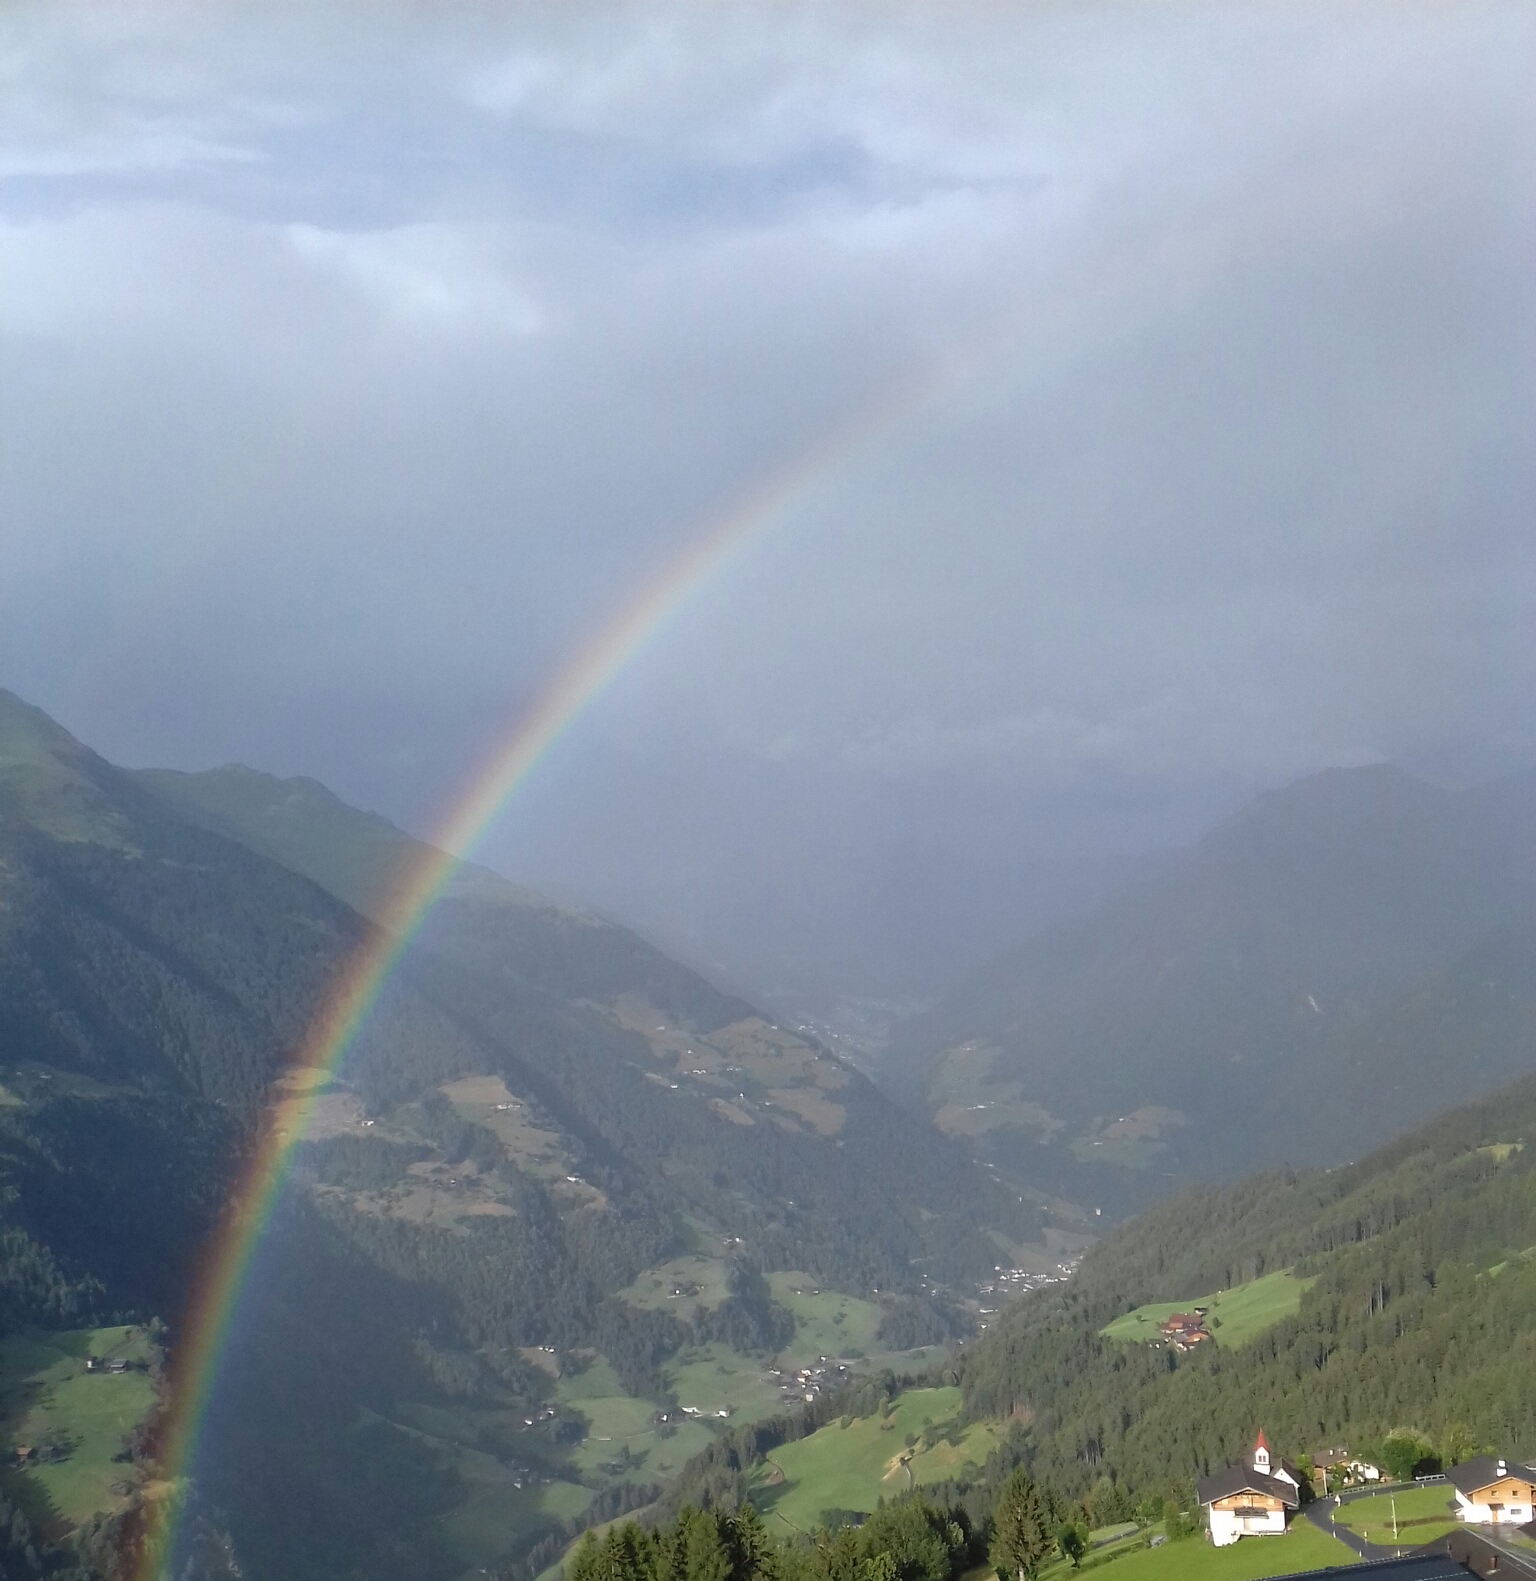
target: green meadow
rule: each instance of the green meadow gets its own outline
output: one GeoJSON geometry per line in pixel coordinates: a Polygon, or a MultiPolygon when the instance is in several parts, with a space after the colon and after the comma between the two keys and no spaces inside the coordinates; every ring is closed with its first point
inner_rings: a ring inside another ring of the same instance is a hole
{"type": "Polygon", "coordinates": [[[1335,1521],[1375,1544],[1389,1546],[1398,1541],[1405,1545],[1417,1545],[1431,1541],[1461,1526],[1453,1512],[1454,1495],[1448,1486],[1442,1484],[1406,1490],[1392,1495],[1385,1494],[1343,1504],[1333,1511],[1335,1521]],[[1399,1538],[1393,1538],[1394,1506],[1399,1538]]]}
{"type": "Polygon", "coordinates": [[[1146,1304],[1122,1316],[1100,1331],[1104,1338],[1123,1343],[1156,1342],[1160,1323],[1176,1313],[1192,1311],[1196,1307],[1207,1308],[1206,1325],[1215,1343],[1223,1349],[1237,1349],[1299,1309],[1302,1296],[1314,1281],[1310,1278],[1296,1279],[1289,1270],[1282,1270],[1224,1291],[1172,1302],[1146,1304]]]}
{"type": "Polygon", "coordinates": [[[552,1520],[571,1520],[583,1514],[600,1488],[624,1481],[666,1482],[712,1440],[711,1427],[686,1420],[674,1426],[652,1423],[655,1404],[628,1393],[607,1360],[592,1352],[556,1379],[550,1398],[585,1418],[587,1432],[579,1442],[551,1453],[549,1446],[532,1442],[523,1454],[516,1450],[521,1410],[496,1411],[477,1406],[411,1403],[400,1409],[394,1424],[426,1439],[452,1460],[464,1497],[442,1520],[442,1531],[456,1558],[473,1572],[497,1565],[520,1544],[545,1531],[552,1520]],[[489,1431],[503,1442],[499,1454],[480,1447],[489,1431]]]}
{"type": "MultiPolygon", "coordinates": [[[[453,1454],[467,1495],[444,1522],[445,1533],[464,1564],[491,1565],[549,1519],[579,1516],[601,1487],[620,1482],[667,1483],[729,1423],[762,1420],[786,1408],[780,1379],[768,1370],[815,1364],[821,1356],[848,1359],[852,1373],[884,1365],[913,1368],[927,1365],[942,1353],[937,1346],[914,1352],[885,1352],[876,1342],[883,1309],[871,1301],[823,1287],[808,1273],[781,1270],[768,1275],[773,1298],[795,1315],[795,1335],[776,1358],[743,1354],[720,1342],[685,1349],[663,1367],[666,1386],[677,1402],[698,1412],[663,1425],[653,1421],[656,1403],[628,1393],[611,1365],[600,1354],[568,1357],[549,1399],[580,1414],[588,1425],[584,1439],[561,1452],[566,1480],[545,1481],[475,1448],[486,1414],[457,1407],[414,1406],[404,1414],[411,1428],[427,1434],[453,1454]]],[[[910,1455],[903,1438],[957,1418],[959,1390],[911,1391],[899,1399],[888,1428],[875,1421],[854,1424],[831,1445],[822,1433],[778,1453],[793,1469],[793,1485],[773,1466],[761,1468],[759,1480],[774,1479],[783,1485],[762,1488],[762,1503],[788,1512],[776,1525],[781,1534],[822,1508],[874,1508],[880,1497],[947,1477],[962,1464],[982,1462],[997,1435],[994,1427],[967,1428],[958,1446],[938,1440],[910,1455]],[[819,1458],[842,1462],[851,1444],[858,1449],[856,1464],[825,1498],[819,1458]]],[[[689,1316],[726,1298],[724,1262],[692,1252],[645,1271],[620,1296],[632,1304],[689,1316]]]]}
{"type": "Polygon", "coordinates": [[[523,1533],[540,1528],[549,1518],[570,1519],[581,1515],[594,1496],[593,1490],[567,1481],[533,1482],[514,1473],[492,1455],[461,1447],[453,1459],[466,1496],[445,1518],[442,1529],[454,1551],[465,1564],[479,1566],[495,1560],[523,1533]]]}
{"type": "Polygon", "coordinates": [[[555,1388],[554,1399],[580,1413],[588,1423],[587,1437],[572,1451],[572,1459],[582,1475],[595,1479],[664,1481],[679,1472],[687,1460],[707,1446],[713,1434],[702,1422],[686,1421],[667,1427],[650,1422],[656,1406],[651,1402],[629,1394],[606,1359],[597,1356],[583,1371],[565,1374],[555,1388]]]}
{"type": "MultiPolygon", "coordinates": [[[[1356,1563],[1355,1555],[1344,1545],[1303,1520],[1296,1520],[1284,1536],[1248,1537],[1218,1550],[1198,1536],[1167,1543],[1159,1548],[1143,1547],[1140,1539],[1128,1545],[1110,1563],[1106,1576],[1114,1581],[1254,1581],[1323,1568],[1347,1566],[1356,1563]]],[[[1040,1581],[1063,1581],[1080,1573],[1062,1559],[1040,1571],[1040,1581]]],[[[1091,1558],[1085,1560],[1082,1569],[1099,1568],[1091,1558]]]]}
{"type": "Polygon", "coordinates": [[[773,1415],[783,1408],[778,1379],[771,1376],[763,1359],[747,1356],[719,1342],[682,1351],[665,1369],[666,1381],[680,1405],[691,1406],[716,1421],[722,1420],[715,1413],[725,1409],[733,1420],[751,1421],[773,1415]]]}
{"type": "Polygon", "coordinates": [[[715,1309],[728,1298],[727,1271],[723,1259],[692,1253],[645,1270],[625,1289],[618,1292],[619,1298],[644,1309],[669,1311],[684,1321],[690,1321],[698,1311],[715,1309]]]}
{"type": "Polygon", "coordinates": [[[60,1536],[98,1512],[111,1513],[124,1507],[139,1475],[123,1454],[128,1433],[148,1417],[155,1399],[146,1369],[151,1351],[142,1330],[128,1326],[54,1333],[24,1332],[7,1336],[0,1344],[0,1449],[9,1463],[18,1447],[60,1446],[64,1458],[30,1461],[24,1466],[8,1465],[0,1475],[0,1486],[47,1534],[60,1536]],[[87,1356],[123,1359],[138,1365],[123,1374],[87,1373],[87,1356]]]}
{"type": "Polygon", "coordinates": [[[781,1364],[799,1367],[816,1361],[822,1354],[833,1358],[868,1354],[874,1350],[883,1311],[874,1303],[820,1286],[811,1275],[796,1270],[771,1273],[768,1278],[774,1301],[788,1309],[796,1317],[796,1335],[780,1355],[781,1364]]]}
{"type": "Polygon", "coordinates": [[[957,1425],[962,1398],[959,1388],[911,1389],[898,1396],[888,1417],[855,1418],[846,1427],[836,1421],[802,1440],[779,1447],[753,1474],[752,1497],[778,1535],[813,1529],[830,1510],[874,1511],[881,1499],[954,1476],[961,1467],[981,1465],[1002,1431],[998,1424],[957,1425]]]}

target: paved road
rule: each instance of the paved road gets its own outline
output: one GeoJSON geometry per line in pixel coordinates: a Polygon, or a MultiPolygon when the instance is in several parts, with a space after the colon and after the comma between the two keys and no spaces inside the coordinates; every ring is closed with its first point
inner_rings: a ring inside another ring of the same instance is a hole
{"type": "MultiPolygon", "coordinates": [[[[1388,1559],[1422,1545],[1415,1540],[1413,1527],[1403,1528],[1401,1542],[1395,1545],[1381,1546],[1365,1541],[1347,1527],[1334,1522],[1335,1495],[1313,1500],[1302,1512],[1314,1526],[1343,1543],[1363,1561],[1388,1559]]],[[[1468,1528],[1475,1537],[1497,1549],[1515,1575],[1536,1581],[1536,1562],[1530,1554],[1503,1543],[1486,1527],[1468,1528]]],[[[1358,1500],[1429,1485],[1447,1485],[1445,1477],[1435,1477],[1422,1482],[1371,1486],[1344,1491],[1338,1496],[1341,1504],[1349,1504],[1358,1500]]]]}

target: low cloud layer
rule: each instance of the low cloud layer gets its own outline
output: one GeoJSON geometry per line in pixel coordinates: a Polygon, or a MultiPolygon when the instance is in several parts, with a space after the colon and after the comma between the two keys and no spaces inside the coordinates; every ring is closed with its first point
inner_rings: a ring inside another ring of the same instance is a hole
{"type": "MultiPolygon", "coordinates": [[[[859,928],[894,867],[963,873],[987,934],[1023,917],[1039,865],[1182,838],[1248,791],[1333,763],[1394,758],[1455,779],[1494,774],[1536,758],[1533,192],[1530,9],[1482,2],[1459,7],[990,7],[540,8],[16,6],[0,26],[0,677],[119,760],[198,766],[233,759],[319,778],[423,830],[518,706],[648,576],[770,474],[803,473],[781,513],[678,614],[561,743],[486,844],[498,864],[620,909],[748,976],[766,906],[812,958],[859,928]]],[[[944,932],[965,902],[920,896],[944,932]]],[[[879,988],[909,968],[848,969],[879,988]]]]}

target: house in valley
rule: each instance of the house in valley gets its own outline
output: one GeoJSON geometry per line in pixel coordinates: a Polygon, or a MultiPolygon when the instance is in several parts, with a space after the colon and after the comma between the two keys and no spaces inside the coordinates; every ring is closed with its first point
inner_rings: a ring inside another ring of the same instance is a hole
{"type": "Polygon", "coordinates": [[[1466,1523],[1519,1526],[1536,1519],[1536,1468],[1489,1456],[1482,1456],[1449,1469],[1446,1476],[1454,1491],[1458,1516],[1466,1523]]]}
{"type": "Polygon", "coordinates": [[[1209,1540],[1216,1546],[1227,1546],[1248,1535],[1282,1535],[1300,1502],[1301,1473],[1289,1463],[1272,1455],[1261,1430],[1252,1450],[1238,1462],[1197,1482],[1197,1498],[1207,1514],[1209,1540]]]}

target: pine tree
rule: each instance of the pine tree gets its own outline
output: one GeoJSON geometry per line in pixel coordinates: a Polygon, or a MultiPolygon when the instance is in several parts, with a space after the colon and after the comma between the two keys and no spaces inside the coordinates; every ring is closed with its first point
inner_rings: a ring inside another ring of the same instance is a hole
{"type": "Polygon", "coordinates": [[[1047,1504],[1024,1469],[1020,1467],[1013,1471],[1003,1485],[994,1513],[994,1536],[991,1558],[1001,1577],[1017,1577],[1019,1581],[1030,1581],[1056,1545],[1047,1504]]]}

